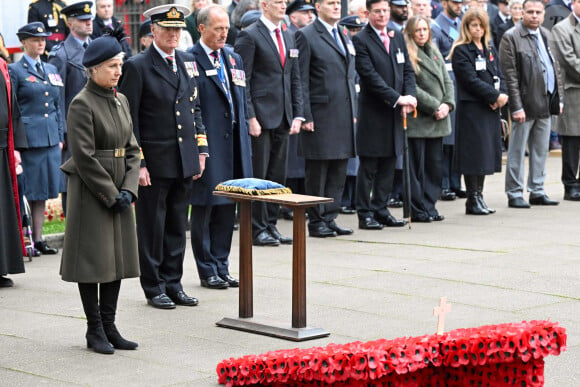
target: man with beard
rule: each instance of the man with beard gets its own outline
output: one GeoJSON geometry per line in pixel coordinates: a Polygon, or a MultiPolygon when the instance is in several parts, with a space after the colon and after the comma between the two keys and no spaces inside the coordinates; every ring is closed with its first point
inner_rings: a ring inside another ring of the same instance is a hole
{"type": "Polygon", "coordinates": [[[394,29],[400,32],[405,26],[406,22],[408,19],[408,5],[406,0],[390,0],[390,20],[388,24],[388,28],[394,29]]]}

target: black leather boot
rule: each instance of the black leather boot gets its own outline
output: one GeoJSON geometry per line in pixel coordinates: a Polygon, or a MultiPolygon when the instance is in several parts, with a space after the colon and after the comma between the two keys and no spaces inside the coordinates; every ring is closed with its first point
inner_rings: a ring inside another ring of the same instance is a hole
{"type": "Polygon", "coordinates": [[[100,311],[104,332],[108,340],[113,346],[115,349],[128,350],[134,350],[138,347],[138,343],[127,340],[121,336],[114,323],[116,314],[117,304],[121,281],[119,280],[113,282],[100,284],[100,304],[99,302],[100,311]]]}
{"type": "Polygon", "coordinates": [[[483,198],[483,197],[482,193],[484,184],[485,176],[483,175],[481,176],[477,176],[478,183],[477,186],[477,194],[478,200],[480,205],[490,213],[488,214],[492,214],[496,212],[496,210],[488,207],[483,198]]]}
{"type": "Polygon", "coordinates": [[[471,215],[488,215],[489,213],[481,204],[479,200],[479,196],[477,190],[478,181],[478,177],[473,175],[465,175],[464,178],[466,186],[467,193],[466,208],[466,214],[471,215]]]}
{"type": "Polygon", "coordinates": [[[97,284],[87,283],[79,283],[78,285],[81,298],[87,321],[87,334],[86,332],[87,348],[92,348],[95,352],[103,354],[114,354],[114,349],[109,342],[104,332],[99,310],[97,288],[97,284]]]}

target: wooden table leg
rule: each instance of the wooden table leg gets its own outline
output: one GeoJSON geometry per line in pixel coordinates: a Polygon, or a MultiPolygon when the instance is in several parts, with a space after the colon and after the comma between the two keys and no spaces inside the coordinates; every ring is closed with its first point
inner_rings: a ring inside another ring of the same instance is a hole
{"type": "Polygon", "coordinates": [[[292,328],[302,328],[306,327],[306,236],[305,211],[305,207],[293,207],[294,214],[293,219],[293,262],[292,285],[292,328]]]}
{"type": "Polygon", "coordinates": [[[253,317],[253,281],[252,258],[252,243],[253,239],[252,235],[251,212],[251,201],[239,201],[240,216],[239,239],[239,266],[240,274],[239,297],[239,318],[248,318],[253,317]]]}

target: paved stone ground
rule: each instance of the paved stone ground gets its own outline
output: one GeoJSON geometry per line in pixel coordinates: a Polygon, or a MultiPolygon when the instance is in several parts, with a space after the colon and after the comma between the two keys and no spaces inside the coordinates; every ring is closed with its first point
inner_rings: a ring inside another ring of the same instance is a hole
{"type": "MultiPolygon", "coordinates": [[[[307,261],[308,323],[331,331],[329,338],[297,343],[215,327],[215,322],[226,316],[237,317],[238,290],[208,290],[200,287],[191,251],[188,245],[183,283],[186,291],[202,300],[198,307],[161,311],[147,306],[137,279],[123,281],[119,303],[118,326],[124,335],[139,342],[138,351],[118,351],[112,356],[98,355],[85,348],[85,321],[75,284],[62,282],[58,274],[60,256],[44,256],[26,263],[26,274],[13,276],[15,288],[0,289],[0,384],[8,386],[67,385],[157,385],[212,386],[217,385],[216,366],[220,359],[287,348],[319,346],[334,342],[340,343],[434,333],[437,323],[431,312],[441,296],[447,296],[453,308],[447,319],[446,329],[537,319],[549,319],[560,322],[568,331],[568,350],[558,357],[547,358],[545,386],[580,386],[580,332],[580,225],[578,219],[580,203],[563,202],[558,207],[537,207],[527,210],[508,209],[503,189],[503,173],[489,178],[484,193],[488,204],[498,210],[495,215],[481,217],[464,215],[464,200],[439,203],[438,208],[447,218],[439,223],[413,225],[411,230],[405,228],[376,231],[357,231],[352,236],[321,240],[309,238],[307,242],[307,261]]],[[[275,248],[254,248],[255,315],[291,322],[291,246],[275,248]]],[[[553,198],[562,199],[563,189],[559,182],[560,159],[552,156],[548,163],[547,193],[553,198]]],[[[231,259],[232,274],[238,274],[237,232],[231,259]]],[[[338,223],[356,228],[356,216],[342,216],[338,223]]],[[[291,222],[280,221],[280,229],[287,234],[291,233],[291,222]]]]}

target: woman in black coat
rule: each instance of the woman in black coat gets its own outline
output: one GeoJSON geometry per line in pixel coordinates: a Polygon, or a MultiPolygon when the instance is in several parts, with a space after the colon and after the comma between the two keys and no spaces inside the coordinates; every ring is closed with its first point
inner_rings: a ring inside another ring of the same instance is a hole
{"type": "Polygon", "coordinates": [[[491,36],[487,13],[483,9],[471,7],[463,16],[459,38],[455,43],[450,53],[453,69],[456,76],[458,97],[456,119],[456,148],[455,161],[458,172],[464,175],[467,191],[466,214],[487,215],[496,211],[486,206],[482,194],[485,176],[501,171],[500,108],[506,104],[508,99],[500,70],[496,50],[489,45],[491,36]]]}

